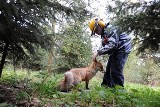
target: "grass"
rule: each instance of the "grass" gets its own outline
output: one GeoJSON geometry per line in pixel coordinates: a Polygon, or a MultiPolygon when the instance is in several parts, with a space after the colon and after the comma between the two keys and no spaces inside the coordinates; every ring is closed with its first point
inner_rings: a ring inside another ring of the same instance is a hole
{"type": "MultiPolygon", "coordinates": [[[[36,98],[40,100],[40,104],[39,105],[43,107],[44,106],[49,105],[52,107],[62,107],[60,106],[69,107],[103,107],[101,106],[108,107],[160,107],[160,88],[156,87],[154,88],[143,85],[136,84],[130,83],[125,84],[125,88],[118,87],[112,88],[108,88],[102,87],[100,86],[102,79],[98,78],[93,78],[90,82],[89,87],[90,85],[90,90],[88,91],[85,90],[85,85],[86,84],[82,83],[77,86],[83,90],[84,91],[80,92],[76,90],[74,90],[68,93],[62,93],[58,91],[56,87],[58,82],[63,78],[62,74],[53,75],[49,75],[45,81],[43,81],[44,79],[47,75],[48,74],[44,72],[38,73],[40,72],[34,72],[29,75],[25,72],[20,72],[4,71],[2,77],[1,79],[0,77],[0,84],[10,85],[10,87],[16,86],[25,85],[25,88],[24,88],[16,94],[16,102],[11,104],[16,105],[18,101],[26,99],[26,100],[32,102],[31,98],[36,98]]],[[[3,95],[0,94],[2,97],[3,95]]]]}

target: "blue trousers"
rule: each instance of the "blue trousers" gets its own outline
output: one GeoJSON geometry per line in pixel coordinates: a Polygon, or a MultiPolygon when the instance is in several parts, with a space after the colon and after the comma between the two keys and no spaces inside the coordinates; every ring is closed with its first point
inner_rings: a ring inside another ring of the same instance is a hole
{"type": "Polygon", "coordinates": [[[106,71],[103,78],[102,86],[113,87],[116,85],[122,86],[123,88],[124,84],[124,80],[123,69],[127,59],[128,55],[128,53],[126,53],[114,52],[114,53],[110,55],[106,68],[106,71]]]}

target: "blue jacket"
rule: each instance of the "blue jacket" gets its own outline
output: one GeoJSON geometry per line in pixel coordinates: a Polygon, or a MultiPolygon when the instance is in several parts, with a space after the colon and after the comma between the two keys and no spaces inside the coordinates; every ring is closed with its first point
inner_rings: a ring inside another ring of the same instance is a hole
{"type": "Polygon", "coordinates": [[[103,31],[102,36],[101,34],[102,41],[102,45],[103,47],[99,50],[98,51],[98,55],[111,54],[115,52],[117,52],[130,53],[132,46],[131,37],[125,33],[120,33],[117,29],[112,26],[108,24],[107,24],[103,31]]]}

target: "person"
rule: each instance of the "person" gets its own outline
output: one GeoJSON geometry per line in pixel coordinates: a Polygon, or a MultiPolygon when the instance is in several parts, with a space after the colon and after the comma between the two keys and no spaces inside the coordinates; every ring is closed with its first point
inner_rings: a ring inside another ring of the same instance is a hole
{"type": "Polygon", "coordinates": [[[90,30],[92,31],[91,36],[97,34],[101,36],[102,42],[102,47],[93,54],[93,59],[94,59],[98,56],[104,55],[107,54],[109,55],[109,57],[106,68],[106,71],[104,75],[103,80],[101,84],[102,86],[111,87],[115,87],[116,85],[124,87],[124,80],[123,69],[127,59],[128,55],[131,51],[132,46],[131,37],[124,32],[122,32],[115,27],[114,27],[108,23],[105,23],[103,20],[96,18],[90,20],[89,25],[90,30]]]}

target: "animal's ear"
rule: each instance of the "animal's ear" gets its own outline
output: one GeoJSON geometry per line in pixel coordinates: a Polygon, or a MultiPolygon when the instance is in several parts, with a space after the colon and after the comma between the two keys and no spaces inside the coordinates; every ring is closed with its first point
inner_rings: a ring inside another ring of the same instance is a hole
{"type": "Polygon", "coordinates": [[[103,62],[103,60],[101,59],[99,59],[98,62],[103,62]]]}
{"type": "Polygon", "coordinates": [[[94,60],[92,61],[97,62],[97,59],[95,58],[92,59],[94,60]]]}

